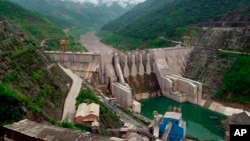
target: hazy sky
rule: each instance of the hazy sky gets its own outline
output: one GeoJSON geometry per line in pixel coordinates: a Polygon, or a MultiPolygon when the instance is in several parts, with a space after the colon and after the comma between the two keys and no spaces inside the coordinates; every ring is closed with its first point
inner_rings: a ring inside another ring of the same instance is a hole
{"type": "MultiPolygon", "coordinates": [[[[90,2],[96,4],[100,2],[100,1],[104,3],[108,3],[116,1],[123,3],[121,2],[125,2],[134,3],[132,4],[137,3],[143,2],[146,0],[72,0],[71,1],[82,2],[90,2]]],[[[63,0],[64,1],[69,1],[71,0],[63,0]]]]}

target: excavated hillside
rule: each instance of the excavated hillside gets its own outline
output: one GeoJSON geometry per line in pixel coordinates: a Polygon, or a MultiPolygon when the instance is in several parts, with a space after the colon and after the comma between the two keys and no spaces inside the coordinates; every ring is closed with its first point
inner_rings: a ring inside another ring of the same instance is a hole
{"type": "Polygon", "coordinates": [[[0,21],[0,124],[13,122],[25,118],[27,118],[37,122],[61,120],[64,102],[71,85],[72,81],[61,69],[59,66],[43,53],[36,43],[26,37],[12,25],[5,21],[0,21]]]}
{"type": "Polygon", "coordinates": [[[200,81],[203,83],[203,97],[213,97],[218,94],[218,91],[222,92],[220,97],[226,100],[231,100],[237,102],[241,102],[238,100],[232,99],[233,95],[238,94],[238,97],[245,94],[244,98],[249,99],[249,89],[243,89],[245,85],[248,85],[248,80],[243,80],[249,70],[245,69],[238,64],[244,65],[245,62],[240,62],[240,59],[237,60],[237,56],[239,56],[238,58],[244,58],[243,60],[247,62],[248,56],[246,55],[241,55],[244,53],[249,53],[250,49],[250,37],[247,32],[247,25],[250,25],[250,19],[249,14],[250,8],[238,12],[234,12],[227,16],[221,16],[202,24],[201,27],[209,27],[205,29],[200,29],[196,35],[191,38],[191,45],[196,47],[191,54],[184,73],[185,77],[200,81]],[[237,93],[233,88],[229,88],[229,83],[233,84],[236,79],[241,83],[237,84],[242,87],[238,89],[239,93],[237,93]],[[232,73],[237,66],[239,71],[246,71],[243,76],[241,72],[231,75],[232,73]],[[226,79],[230,76],[235,77],[240,77],[238,78],[226,79]],[[225,51],[234,51],[226,54],[225,51]],[[243,79],[241,81],[240,78],[241,74],[243,79]]]}

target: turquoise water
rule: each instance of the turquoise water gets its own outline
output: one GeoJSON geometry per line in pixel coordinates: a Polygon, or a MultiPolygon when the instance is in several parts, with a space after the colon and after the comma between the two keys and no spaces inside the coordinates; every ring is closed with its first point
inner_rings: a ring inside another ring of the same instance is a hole
{"type": "Polygon", "coordinates": [[[179,103],[169,99],[165,97],[155,97],[153,98],[141,100],[140,101],[142,105],[142,110],[141,114],[151,119],[153,119],[153,111],[157,111],[159,113],[164,115],[165,112],[168,111],[168,108],[171,104],[171,106],[175,106],[178,108],[180,107],[182,111],[182,117],[183,119],[186,123],[186,132],[187,134],[197,138],[200,140],[224,140],[224,134],[225,130],[220,127],[220,121],[226,118],[227,117],[223,115],[197,105],[196,105],[189,103],[179,103]],[[215,119],[211,119],[211,116],[217,118],[215,119]]]}

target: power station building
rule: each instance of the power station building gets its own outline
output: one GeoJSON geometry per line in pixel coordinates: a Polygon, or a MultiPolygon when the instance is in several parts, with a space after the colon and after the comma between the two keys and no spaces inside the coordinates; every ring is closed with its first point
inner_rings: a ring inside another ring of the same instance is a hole
{"type": "Polygon", "coordinates": [[[182,118],[182,114],[177,112],[166,112],[162,120],[162,121],[159,125],[159,133],[160,137],[163,137],[166,132],[168,128],[168,126],[173,126],[170,129],[168,137],[168,140],[175,141],[179,141],[185,138],[186,130],[186,126],[185,122],[183,122],[182,118]]]}
{"type": "Polygon", "coordinates": [[[93,103],[89,104],[85,103],[83,103],[79,105],[75,116],[75,121],[77,124],[84,125],[88,126],[95,129],[98,128],[99,128],[99,116],[100,106],[97,104],[93,103]]]}

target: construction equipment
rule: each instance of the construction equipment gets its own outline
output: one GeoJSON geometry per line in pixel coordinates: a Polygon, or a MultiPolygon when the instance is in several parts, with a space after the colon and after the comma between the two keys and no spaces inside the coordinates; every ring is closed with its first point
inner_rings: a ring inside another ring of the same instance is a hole
{"type": "Polygon", "coordinates": [[[62,52],[66,52],[66,48],[68,43],[68,40],[66,40],[62,39],[61,41],[60,39],[60,51],[62,52]]]}
{"type": "Polygon", "coordinates": [[[184,45],[185,47],[189,47],[190,45],[190,39],[192,39],[188,36],[184,36],[183,38],[184,42],[184,45]]]}

